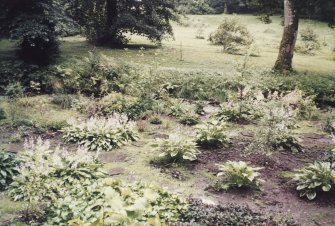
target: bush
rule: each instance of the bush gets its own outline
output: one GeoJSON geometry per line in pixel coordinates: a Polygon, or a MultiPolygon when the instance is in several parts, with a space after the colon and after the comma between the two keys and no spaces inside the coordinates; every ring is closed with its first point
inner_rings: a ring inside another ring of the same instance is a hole
{"type": "Polygon", "coordinates": [[[177,162],[181,163],[187,161],[193,161],[197,160],[197,156],[200,152],[197,149],[196,143],[180,135],[170,135],[168,140],[159,140],[154,144],[152,144],[156,151],[161,152],[159,156],[172,162],[177,162]]]}
{"type": "Polygon", "coordinates": [[[7,117],[7,115],[4,109],[0,106],[0,121],[6,119],[7,117]]]}
{"type": "Polygon", "coordinates": [[[155,116],[150,119],[150,123],[156,125],[161,125],[162,123],[162,121],[160,117],[159,116],[155,116]]]}
{"type": "Polygon", "coordinates": [[[12,99],[23,97],[24,93],[24,89],[20,83],[19,82],[15,82],[10,84],[5,88],[5,95],[12,99]]]}
{"type": "Polygon", "coordinates": [[[262,117],[264,113],[262,111],[256,103],[247,101],[241,101],[236,103],[232,102],[227,103],[221,106],[221,109],[215,115],[216,118],[220,121],[225,121],[237,123],[245,123],[249,122],[253,120],[256,120],[262,117]]]}
{"type": "Polygon", "coordinates": [[[15,201],[22,200],[28,201],[32,203],[37,202],[45,202],[54,200],[65,194],[66,189],[76,184],[89,181],[90,182],[104,177],[104,173],[102,170],[102,166],[98,161],[97,156],[89,153],[83,149],[79,149],[75,152],[57,148],[51,148],[49,141],[43,141],[39,139],[37,140],[30,140],[25,142],[24,151],[19,155],[22,159],[21,167],[18,169],[19,174],[13,178],[13,183],[10,185],[9,194],[15,201]]]}
{"type": "Polygon", "coordinates": [[[317,193],[322,191],[325,192],[329,192],[330,190],[334,190],[335,186],[335,163],[327,162],[314,162],[316,163],[310,164],[295,172],[293,179],[297,184],[297,190],[300,191],[300,197],[306,196],[310,200],[314,200],[317,195],[317,193]]]}
{"type": "Polygon", "coordinates": [[[66,142],[71,143],[77,143],[84,146],[90,151],[111,151],[116,148],[118,148],[128,142],[135,141],[138,139],[138,134],[134,131],[134,122],[128,122],[124,116],[120,115],[116,115],[113,117],[108,119],[100,118],[90,118],[89,120],[82,122],[73,119],[68,122],[69,126],[62,129],[63,134],[63,138],[66,142]]]}
{"type": "Polygon", "coordinates": [[[72,95],[62,94],[57,94],[59,95],[54,95],[52,101],[54,104],[58,105],[63,109],[71,109],[74,103],[77,98],[76,97],[72,95]]]}
{"type": "Polygon", "coordinates": [[[335,118],[328,117],[326,120],[326,121],[323,126],[323,131],[330,134],[335,134],[335,118]]]}
{"type": "Polygon", "coordinates": [[[200,121],[200,119],[198,115],[191,113],[187,112],[189,113],[184,112],[183,114],[178,116],[177,118],[179,123],[180,123],[184,125],[192,126],[198,124],[200,121]]]}
{"type": "Polygon", "coordinates": [[[17,175],[18,173],[19,161],[16,155],[2,151],[0,151],[0,191],[6,190],[13,180],[13,177],[17,175]]]}
{"type": "Polygon", "coordinates": [[[272,22],[272,20],[269,14],[265,14],[267,15],[262,15],[256,18],[258,19],[262,22],[266,24],[271,24],[272,22]]]}
{"type": "Polygon", "coordinates": [[[264,151],[285,150],[294,152],[298,152],[302,151],[302,147],[298,138],[293,134],[292,129],[296,128],[294,117],[292,110],[285,108],[274,108],[268,110],[270,111],[266,114],[261,123],[262,127],[259,128],[256,133],[256,141],[252,144],[264,151]]]}
{"type": "Polygon", "coordinates": [[[315,52],[321,48],[320,41],[319,43],[318,36],[312,28],[308,27],[309,28],[302,29],[300,33],[302,42],[302,45],[297,45],[296,50],[298,52],[304,54],[315,55],[315,52]]]}
{"type": "Polygon", "coordinates": [[[257,167],[255,168],[247,165],[247,163],[241,161],[239,162],[229,161],[222,165],[218,165],[220,171],[218,174],[219,179],[215,185],[215,188],[219,190],[223,189],[226,190],[233,188],[258,188],[261,184],[262,180],[259,178],[260,174],[259,172],[262,168],[257,167]]]}
{"type": "Polygon", "coordinates": [[[219,148],[230,143],[230,139],[226,132],[227,127],[226,124],[218,122],[219,121],[212,121],[214,122],[209,122],[202,125],[198,127],[196,132],[197,134],[196,138],[197,140],[197,144],[203,147],[208,147],[219,148]]]}
{"type": "Polygon", "coordinates": [[[218,28],[216,32],[211,33],[209,40],[212,44],[217,45],[219,45],[223,47],[223,52],[232,53],[237,53],[241,51],[242,49],[246,49],[250,47],[253,42],[253,38],[252,36],[247,29],[246,26],[239,24],[239,22],[235,19],[229,19],[225,18],[223,22],[218,28]]]}

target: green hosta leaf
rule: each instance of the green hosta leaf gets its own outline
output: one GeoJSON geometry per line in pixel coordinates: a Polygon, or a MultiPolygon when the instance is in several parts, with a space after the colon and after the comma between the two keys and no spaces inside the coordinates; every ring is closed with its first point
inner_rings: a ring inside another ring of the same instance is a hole
{"type": "Polygon", "coordinates": [[[316,196],[316,192],[314,191],[308,191],[306,194],[307,198],[310,200],[316,199],[315,198],[316,196]]]}
{"type": "Polygon", "coordinates": [[[323,186],[322,185],[322,190],[326,192],[330,191],[332,187],[330,184],[328,184],[323,186]]]}

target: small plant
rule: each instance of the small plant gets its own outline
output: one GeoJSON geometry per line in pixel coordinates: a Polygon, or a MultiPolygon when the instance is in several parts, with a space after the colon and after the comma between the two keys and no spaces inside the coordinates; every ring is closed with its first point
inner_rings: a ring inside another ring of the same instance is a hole
{"type": "Polygon", "coordinates": [[[16,82],[14,83],[12,83],[8,85],[5,89],[5,95],[9,97],[10,99],[14,99],[18,98],[23,97],[24,93],[24,89],[21,84],[22,83],[16,82]]]}
{"type": "Polygon", "coordinates": [[[237,123],[244,123],[249,122],[253,120],[256,120],[262,117],[264,113],[263,114],[262,110],[255,105],[255,103],[250,103],[246,101],[242,101],[236,103],[230,102],[224,105],[222,105],[220,110],[215,115],[216,118],[220,121],[225,121],[237,123]]]}
{"type": "Polygon", "coordinates": [[[335,186],[335,163],[327,162],[316,162],[306,166],[301,169],[296,171],[292,179],[297,183],[297,190],[300,191],[300,197],[306,196],[310,200],[314,200],[318,192],[329,192],[330,190],[334,190],[335,186]]]}
{"type": "Polygon", "coordinates": [[[226,18],[216,31],[210,34],[209,41],[213,44],[222,46],[223,50],[223,52],[232,53],[236,53],[240,52],[243,48],[248,49],[254,41],[252,36],[247,29],[246,26],[239,24],[239,22],[235,19],[230,19],[226,18]]]}
{"type": "Polygon", "coordinates": [[[68,109],[72,108],[74,102],[76,98],[72,95],[60,94],[58,95],[54,95],[52,101],[54,104],[58,105],[63,109],[68,109]]]}
{"type": "Polygon", "coordinates": [[[17,175],[18,173],[19,160],[15,154],[8,153],[3,151],[0,151],[0,191],[4,191],[13,180],[13,177],[17,175]]]}
{"type": "Polygon", "coordinates": [[[4,109],[0,106],[0,120],[3,120],[7,118],[7,115],[4,109]]]}
{"type": "Polygon", "coordinates": [[[323,131],[330,134],[335,134],[335,119],[331,118],[333,117],[328,117],[326,120],[326,121],[323,126],[323,131]]]}
{"type": "Polygon", "coordinates": [[[268,14],[264,14],[266,15],[262,15],[257,18],[258,19],[262,22],[266,24],[271,24],[272,22],[271,16],[268,14]]]}
{"type": "Polygon", "coordinates": [[[178,162],[193,161],[197,160],[197,155],[201,152],[197,150],[197,146],[196,143],[182,136],[178,135],[170,135],[168,140],[158,140],[156,144],[151,145],[156,148],[157,151],[162,152],[159,156],[168,160],[172,162],[178,162]]]}
{"type": "Polygon", "coordinates": [[[82,122],[77,121],[73,119],[68,122],[69,126],[62,129],[63,134],[63,138],[66,142],[71,143],[78,143],[84,146],[90,151],[110,151],[123,145],[128,142],[135,141],[138,139],[138,134],[134,131],[134,122],[126,122],[128,121],[125,116],[120,115],[116,115],[113,117],[108,119],[100,118],[90,118],[89,120],[82,122]]]}
{"type": "Polygon", "coordinates": [[[200,121],[199,116],[198,116],[193,113],[183,113],[183,114],[177,117],[178,118],[178,122],[184,125],[193,126],[193,125],[197,125],[200,121]]]}
{"type": "Polygon", "coordinates": [[[150,119],[150,123],[156,125],[161,125],[162,123],[162,121],[160,117],[156,116],[155,116],[150,119]]]}
{"type": "Polygon", "coordinates": [[[321,47],[321,45],[318,39],[318,36],[312,28],[308,27],[309,28],[302,29],[300,33],[302,42],[302,45],[297,45],[296,50],[298,52],[304,54],[315,55],[316,51],[320,49],[321,47]]]}
{"type": "Polygon", "coordinates": [[[219,148],[229,144],[230,142],[230,138],[227,134],[226,129],[227,131],[227,127],[226,124],[216,121],[212,121],[214,122],[209,122],[202,125],[197,128],[197,144],[203,147],[208,147],[219,148]]]}
{"type": "Polygon", "coordinates": [[[205,106],[205,102],[201,101],[197,101],[195,104],[195,113],[199,115],[205,115],[205,109],[204,111],[205,106]]]}
{"type": "Polygon", "coordinates": [[[246,162],[241,161],[237,162],[233,161],[229,161],[222,165],[218,165],[220,171],[218,174],[219,179],[215,186],[219,190],[223,189],[226,190],[233,188],[259,188],[261,184],[262,180],[260,179],[260,175],[259,171],[263,168],[257,167],[253,167],[249,166],[246,162]]]}

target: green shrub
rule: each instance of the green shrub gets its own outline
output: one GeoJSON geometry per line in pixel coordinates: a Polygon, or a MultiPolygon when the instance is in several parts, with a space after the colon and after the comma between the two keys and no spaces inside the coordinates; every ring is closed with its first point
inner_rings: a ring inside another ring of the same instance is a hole
{"type": "Polygon", "coordinates": [[[296,122],[294,116],[294,112],[289,108],[283,108],[276,108],[268,109],[267,113],[261,122],[261,127],[258,128],[256,132],[256,138],[253,144],[257,148],[263,151],[285,150],[294,152],[298,152],[302,151],[302,147],[300,143],[300,139],[295,136],[292,129],[296,128],[296,122]]]}
{"type": "Polygon", "coordinates": [[[262,22],[266,24],[271,24],[272,22],[272,20],[269,14],[264,14],[266,15],[262,15],[256,18],[258,19],[262,22]]]}
{"type": "Polygon", "coordinates": [[[13,178],[13,182],[10,186],[9,191],[10,196],[16,201],[20,200],[29,201],[30,203],[39,202],[47,202],[56,199],[60,196],[66,195],[62,193],[68,188],[75,184],[83,182],[98,180],[99,178],[103,178],[105,174],[102,170],[102,166],[99,162],[96,155],[88,153],[85,149],[79,149],[75,152],[58,148],[51,148],[49,141],[43,141],[39,139],[37,140],[30,140],[25,143],[24,150],[20,155],[22,162],[18,172],[20,173],[13,178]]]}
{"type": "Polygon", "coordinates": [[[62,94],[57,94],[59,95],[54,95],[52,101],[54,104],[58,105],[63,109],[71,109],[75,100],[77,99],[76,97],[72,95],[62,94]]]}
{"type": "Polygon", "coordinates": [[[0,191],[6,190],[13,180],[13,177],[17,175],[18,173],[19,161],[16,155],[2,151],[0,151],[0,191]]]}
{"type": "Polygon", "coordinates": [[[331,117],[327,117],[325,122],[323,124],[323,131],[330,134],[335,134],[335,118],[331,117]]]}
{"type": "Polygon", "coordinates": [[[7,118],[7,115],[4,109],[0,106],[0,120],[3,120],[7,118]]]}
{"type": "Polygon", "coordinates": [[[335,163],[327,162],[314,162],[316,163],[310,164],[295,172],[293,179],[297,184],[297,190],[300,191],[300,197],[306,196],[309,200],[313,200],[317,195],[318,192],[329,192],[330,190],[334,190],[335,186],[335,163]]]}
{"type": "Polygon", "coordinates": [[[237,123],[244,123],[249,122],[253,120],[256,120],[262,117],[264,113],[263,112],[259,107],[257,103],[246,101],[243,101],[239,102],[235,102],[237,103],[231,102],[227,103],[221,106],[221,108],[215,115],[216,118],[220,121],[225,121],[237,123]]]}
{"type": "Polygon", "coordinates": [[[247,166],[249,165],[242,161],[237,162],[229,161],[222,165],[218,165],[219,169],[218,175],[219,179],[215,185],[215,188],[219,190],[223,189],[226,190],[233,188],[259,188],[261,184],[262,180],[260,179],[260,175],[259,171],[263,168],[247,166]]]}
{"type": "Polygon", "coordinates": [[[177,117],[179,123],[183,124],[184,125],[192,126],[198,124],[200,121],[200,119],[198,115],[191,113],[188,112],[187,114],[186,112],[181,115],[177,117]]]}
{"type": "Polygon", "coordinates": [[[256,226],[270,225],[277,226],[298,226],[299,224],[295,223],[291,218],[286,220],[281,220],[275,221],[272,216],[267,216],[259,212],[256,212],[245,206],[239,206],[231,204],[219,205],[207,205],[197,200],[190,200],[190,204],[188,208],[181,214],[180,218],[180,222],[177,226],[202,226],[227,225],[256,226]]]}
{"type": "Polygon", "coordinates": [[[116,148],[123,146],[127,142],[135,141],[138,139],[138,135],[134,129],[134,123],[127,121],[126,117],[120,115],[116,115],[108,119],[100,118],[90,118],[89,120],[82,122],[73,119],[68,122],[69,126],[62,129],[63,134],[63,138],[66,142],[71,143],[77,143],[84,146],[90,151],[111,151],[116,148]]]}
{"type": "Polygon", "coordinates": [[[254,41],[252,36],[247,29],[246,26],[239,24],[239,22],[235,19],[231,19],[225,18],[224,20],[215,32],[211,33],[209,39],[210,42],[215,45],[219,45],[223,47],[223,52],[232,53],[236,53],[240,52],[243,48],[245,49],[249,48],[254,41]]]}
{"type": "Polygon", "coordinates": [[[159,156],[172,162],[178,162],[193,161],[197,160],[197,156],[200,152],[197,149],[196,143],[180,135],[170,135],[168,140],[158,140],[156,143],[152,144],[156,151],[161,152],[159,156]]]}
{"type": "Polygon", "coordinates": [[[316,51],[320,49],[321,47],[321,45],[318,39],[318,36],[312,28],[308,27],[309,28],[302,29],[300,32],[301,39],[302,41],[302,45],[299,45],[299,43],[296,47],[296,51],[303,54],[315,55],[316,51]]]}
{"type": "Polygon", "coordinates": [[[150,119],[150,123],[156,125],[161,125],[162,123],[162,121],[160,117],[159,116],[155,116],[150,119]]]}
{"type": "Polygon", "coordinates": [[[24,93],[24,89],[20,83],[18,82],[13,82],[15,83],[10,83],[5,89],[5,95],[12,99],[23,97],[24,93]]]}
{"type": "Polygon", "coordinates": [[[219,121],[212,121],[214,122],[209,122],[202,125],[197,128],[196,134],[196,139],[197,144],[203,147],[208,147],[219,148],[224,146],[230,144],[230,138],[228,134],[227,136],[227,128],[226,124],[218,122],[219,121]]]}

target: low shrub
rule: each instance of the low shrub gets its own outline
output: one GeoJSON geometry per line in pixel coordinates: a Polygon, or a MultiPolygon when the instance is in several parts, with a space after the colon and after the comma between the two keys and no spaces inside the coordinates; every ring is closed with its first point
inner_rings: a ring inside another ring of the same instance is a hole
{"type": "Polygon", "coordinates": [[[5,91],[5,95],[9,97],[11,99],[13,99],[23,97],[24,93],[24,89],[20,83],[18,82],[13,82],[15,83],[10,83],[7,87],[6,85],[5,91]]]}
{"type": "Polygon", "coordinates": [[[116,148],[123,146],[127,142],[135,141],[138,139],[138,135],[134,129],[134,122],[128,122],[127,118],[121,115],[114,115],[116,116],[107,119],[101,118],[90,118],[89,120],[81,122],[74,119],[68,121],[69,126],[62,129],[63,134],[63,138],[66,142],[71,143],[77,143],[84,146],[90,151],[111,151],[116,148]]]}
{"type": "Polygon", "coordinates": [[[259,212],[256,212],[245,206],[239,206],[231,204],[219,205],[209,205],[205,204],[198,200],[190,200],[190,204],[186,211],[183,211],[180,217],[180,223],[175,224],[178,226],[206,226],[229,225],[259,226],[267,225],[280,226],[299,226],[293,219],[281,220],[274,220],[272,216],[267,216],[259,212]]]}
{"type": "Polygon", "coordinates": [[[230,144],[230,138],[228,134],[227,136],[227,125],[223,123],[217,121],[213,121],[204,124],[198,127],[197,128],[196,135],[196,140],[197,144],[203,147],[206,147],[219,148],[224,146],[230,144]]]}
{"type": "Polygon", "coordinates": [[[335,163],[327,162],[315,162],[304,167],[294,173],[293,179],[297,184],[297,190],[300,191],[300,197],[306,196],[310,200],[316,199],[317,193],[322,192],[329,192],[330,190],[334,190],[335,186],[335,163]]]}
{"type": "Polygon", "coordinates": [[[248,164],[242,161],[237,162],[229,161],[224,164],[218,165],[219,169],[218,175],[219,179],[215,185],[215,188],[219,190],[227,190],[233,188],[259,188],[261,184],[262,180],[260,179],[260,175],[259,171],[263,168],[249,166],[248,164]]]}
{"type": "Polygon", "coordinates": [[[76,97],[76,96],[64,94],[58,94],[53,96],[52,103],[53,103],[60,106],[63,109],[71,109],[73,105],[73,104],[77,98],[76,97]]]}
{"type": "Polygon", "coordinates": [[[266,24],[271,24],[272,22],[271,16],[268,14],[264,14],[266,15],[261,15],[258,17],[257,18],[257,19],[266,24]]]}
{"type": "Polygon", "coordinates": [[[318,36],[312,28],[308,27],[301,30],[300,34],[302,42],[302,44],[296,46],[296,51],[303,54],[315,55],[317,50],[321,49],[321,45],[318,39],[318,36]]]}
{"type": "Polygon", "coordinates": [[[17,175],[19,171],[19,160],[15,154],[12,154],[4,151],[0,151],[0,191],[6,190],[13,180],[13,177],[17,175]]]}
{"type": "Polygon", "coordinates": [[[163,140],[158,140],[156,143],[152,144],[156,151],[161,152],[160,157],[172,162],[177,162],[181,163],[187,161],[193,161],[197,160],[197,155],[201,152],[197,150],[197,146],[196,143],[180,135],[171,135],[170,134],[169,139],[163,140]]]}
{"type": "Polygon", "coordinates": [[[183,124],[184,125],[190,126],[197,125],[200,121],[200,119],[198,115],[192,113],[192,112],[190,113],[184,113],[181,115],[177,117],[179,123],[183,124]]]}
{"type": "Polygon", "coordinates": [[[210,34],[209,41],[213,44],[222,46],[223,50],[223,52],[232,53],[238,53],[242,50],[244,49],[248,49],[254,41],[252,36],[247,29],[246,26],[242,25],[235,19],[231,19],[225,18],[223,22],[221,24],[216,31],[210,34]]]}
{"type": "Polygon", "coordinates": [[[335,118],[331,117],[327,117],[324,123],[323,124],[323,131],[330,134],[335,134],[335,118]]]}
{"type": "Polygon", "coordinates": [[[7,115],[4,109],[0,106],[0,120],[3,120],[7,118],[7,115]]]}
{"type": "Polygon", "coordinates": [[[25,142],[24,151],[19,155],[22,160],[17,176],[13,177],[13,182],[10,186],[9,191],[10,196],[16,201],[20,200],[29,201],[30,203],[47,202],[56,199],[65,194],[62,193],[68,188],[75,184],[83,182],[91,182],[105,176],[105,174],[102,170],[102,166],[97,159],[97,155],[89,153],[83,149],[79,149],[75,152],[62,149],[58,147],[52,149],[49,141],[44,141],[40,138],[36,140],[31,139],[25,142]]]}
{"type": "Polygon", "coordinates": [[[159,116],[155,116],[150,119],[150,123],[156,125],[161,125],[162,123],[162,121],[160,117],[159,116]]]}
{"type": "Polygon", "coordinates": [[[237,123],[246,123],[261,118],[264,114],[263,112],[257,103],[246,101],[242,101],[240,102],[231,102],[221,105],[221,109],[215,114],[215,117],[220,121],[225,121],[237,123]]]}

